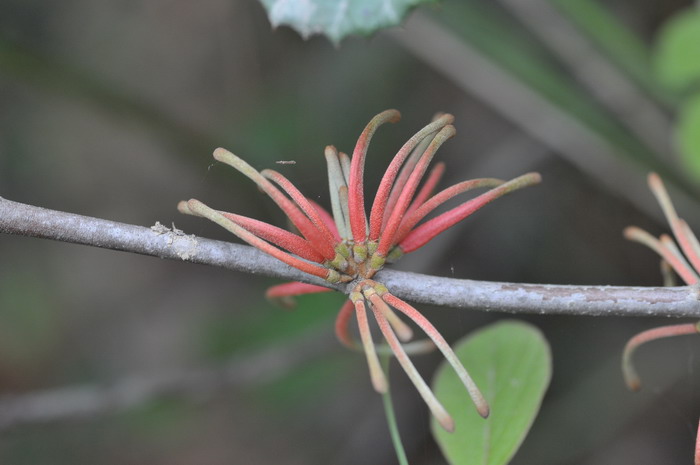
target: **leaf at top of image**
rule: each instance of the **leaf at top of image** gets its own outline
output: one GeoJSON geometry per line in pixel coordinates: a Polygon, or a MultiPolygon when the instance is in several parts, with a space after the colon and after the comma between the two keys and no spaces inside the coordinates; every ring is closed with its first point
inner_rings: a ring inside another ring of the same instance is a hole
{"type": "Polygon", "coordinates": [[[268,17],[273,27],[284,25],[290,26],[305,38],[318,34],[326,35],[334,44],[338,44],[344,37],[352,34],[369,35],[380,29],[398,25],[411,8],[421,3],[433,3],[435,0],[260,0],[267,10],[268,17]]]}
{"type": "Polygon", "coordinates": [[[691,87],[700,85],[700,11],[696,8],[690,8],[676,15],[665,23],[658,37],[655,53],[655,63],[658,77],[662,84],[675,91],[681,92],[691,87]]]}
{"type": "Polygon", "coordinates": [[[491,413],[486,420],[479,416],[461,382],[449,366],[443,364],[438,370],[433,381],[433,390],[455,421],[455,430],[452,434],[445,431],[433,419],[432,432],[448,462],[452,465],[502,465],[509,462],[526,436],[539,410],[543,397],[551,378],[551,355],[549,345],[539,330],[528,323],[508,320],[490,325],[464,338],[455,345],[455,353],[470,373],[490,405],[491,413]]]}

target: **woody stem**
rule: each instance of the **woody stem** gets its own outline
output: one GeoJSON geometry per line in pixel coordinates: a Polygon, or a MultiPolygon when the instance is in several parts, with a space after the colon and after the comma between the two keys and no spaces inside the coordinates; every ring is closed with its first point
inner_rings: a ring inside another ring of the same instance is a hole
{"type": "MultiPolygon", "coordinates": [[[[445,278],[383,269],[374,279],[383,283],[398,297],[415,302],[459,308],[514,313],[556,314],[598,316],[633,316],[700,317],[699,287],[693,286],[668,288],[660,287],[574,286],[489,282],[445,278]]],[[[171,232],[165,233],[143,227],[36,207],[0,198],[0,233],[49,239],[176,260],[222,267],[233,270],[326,286],[341,291],[346,291],[346,285],[329,285],[325,280],[311,276],[284,264],[252,247],[171,232]]]]}

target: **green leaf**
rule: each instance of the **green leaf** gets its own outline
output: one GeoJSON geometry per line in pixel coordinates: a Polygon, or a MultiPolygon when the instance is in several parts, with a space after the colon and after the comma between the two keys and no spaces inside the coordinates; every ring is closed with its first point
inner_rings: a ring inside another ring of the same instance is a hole
{"type": "Polygon", "coordinates": [[[669,178],[668,173],[649,149],[628,131],[581,88],[542,47],[514,18],[504,14],[501,8],[492,2],[484,2],[480,0],[461,0],[457,2],[446,2],[441,8],[440,20],[447,24],[467,42],[475,47],[489,60],[550,103],[585,127],[594,131],[612,145],[618,154],[636,162],[645,165],[647,170],[664,172],[664,178],[669,178]]]}
{"type": "Polygon", "coordinates": [[[696,8],[691,8],[676,15],[664,25],[658,38],[655,60],[656,68],[660,81],[671,89],[677,91],[682,91],[700,83],[700,11],[696,8]]]}
{"type": "Polygon", "coordinates": [[[610,58],[613,63],[625,72],[628,76],[661,102],[674,103],[674,97],[661,85],[652,71],[651,54],[648,46],[639,34],[634,31],[612,11],[609,5],[595,0],[548,0],[552,4],[569,18],[587,39],[595,43],[598,49],[610,58]]]}
{"type": "Polygon", "coordinates": [[[680,113],[678,123],[676,127],[676,142],[682,159],[688,170],[695,179],[700,181],[700,94],[696,94],[693,98],[685,102],[680,113]]]}
{"type": "Polygon", "coordinates": [[[454,433],[449,433],[442,429],[436,421],[432,421],[433,435],[451,465],[500,465],[508,463],[525,437],[539,409],[542,399],[551,377],[551,356],[548,344],[539,330],[527,323],[510,320],[488,326],[465,338],[456,345],[455,352],[474,379],[491,406],[491,415],[486,419],[481,418],[476,411],[463,385],[450,367],[445,363],[438,369],[433,384],[435,394],[455,420],[456,427],[454,433]]]}
{"type": "Polygon", "coordinates": [[[315,34],[324,34],[336,43],[346,36],[352,34],[368,35],[382,28],[398,25],[410,9],[420,3],[427,3],[433,0],[261,0],[267,11],[269,19],[273,26],[286,25],[292,27],[305,38],[315,34]]]}

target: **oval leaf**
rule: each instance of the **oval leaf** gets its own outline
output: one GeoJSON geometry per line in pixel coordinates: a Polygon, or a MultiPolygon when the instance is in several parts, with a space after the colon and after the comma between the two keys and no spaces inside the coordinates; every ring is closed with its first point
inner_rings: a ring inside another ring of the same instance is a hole
{"type": "Polygon", "coordinates": [[[655,61],[656,67],[660,81],[671,89],[678,91],[682,91],[700,82],[700,10],[692,8],[682,12],[675,16],[664,25],[658,39],[655,61]]]}
{"type": "Polygon", "coordinates": [[[685,165],[696,180],[700,181],[700,95],[696,95],[686,102],[685,102],[680,113],[678,123],[676,127],[676,139],[678,150],[685,165]]]}
{"type": "Polygon", "coordinates": [[[343,37],[352,34],[368,35],[382,28],[398,25],[408,11],[417,4],[433,0],[260,0],[266,9],[272,26],[286,25],[292,27],[305,38],[315,34],[322,34],[328,36],[334,43],[338,43],[343,37]]]}
{"type": "Polygon", "coordinates": [[[551,378],[551,356],[549,346],[540,331],[527,323],[510,320],[488,326],[461,340],[455,347],[456,354],[472,376],[491,406],[491,415],[486,419],[481,418],[476,411],[463,385],[450,367],[445,363],[439,368],[433,382],[433,390],[438,398],[453,417],[456,425],[454,433],[447,433],[433,419],[432,427],[433,434],[443,453],[452,465],[505,465],[513,456],[526,435],[538,411],[544,394],[551,378]]]}

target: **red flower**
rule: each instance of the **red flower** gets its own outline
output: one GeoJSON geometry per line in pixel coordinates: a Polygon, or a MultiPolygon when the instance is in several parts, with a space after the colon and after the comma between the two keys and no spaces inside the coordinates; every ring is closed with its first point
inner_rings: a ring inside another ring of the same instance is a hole
{"type": "MultiPolygon", "coordinates": [[[[179,203],[180,212],[208,218],[257,248],[300,270],[333,283],[350,283],[349,299],[340,310],[336,322],[336,335],[344,345],[354,348],[361,347],[366,355],[374,388],[381,393],[388,389],[370,330],[366,310],[371,311],[391,350],[441,425],[448,431],[453,431],[454,423],[415,368],[406,353],[427,347],[422,341],[401,345],[412,338],[412,330],[394,311],[401,313],[422,329],[447,359],[463,382],[481,415],[487,417],[490,409],[480,392],[448,344],[432,324],[413,306],[391,294],[386,287],[372,278],[385,264],[421,247],[439,234],[493,200],[514,190],[538,183],[541,177],[536,173],[530,173],[507,182],[489,178],[461,182],[433,195],[434,190],[444,170],[442,162],[436,165],[420,185],[438,148],[455,134],[452,115],[442,114],[408,140],[393,158],[380,183],[368,218],[365,211],[363,180],[364,163],[369,143],[377,128],[384,123],[398,121],[401,115],[395,110],[387,110],[374,117],[361,133],[351,158],[328,145],[325,151],[333,216],[302,194],[281,174],[272,170],[257,171],[237,156],[220,147],[214,153],[214,158],[235,168],[255,182],[284,212],[301,235],[295,234],[257,220],[212,209],[197,200],[179,203]],[[458,194],[481,186],[492,189],[431,219],[421,223],[433,210],[458,194]],[[358,324],[361,344],[349,335],[348,325],[354,312],[358,324]]],[[[324,287],[297,282],[271,287],[267,293],[268,298],[287,299],[300,294],[329,291],[324,287]]]]}
{"type": "MultiPolygon", "coordinates": [[[[676,272],[687,285],[694,285],[700,282],[700,243],[685,221],[679,217],[676,211],[660,177],[655,173],[651,173],[648,178],[649,187],[659,203],[679,245],[680,249],[671,237],[666,234],[661,235],[658,239],[647,232],[635,226],[628,227],[623,231],[626,238],[647,245],[661,256],[662,271],[667,285],[673,285],[672,270],[676,272]]],[[[628,341],[623,352],[622,370],[627,386],[632,390],[640,390],[641,382],[632,362],[632,357],[637,348],[642,344],[657,339],[700,332],[700,322],[664,326],[651,329],[638,334],[628,341]]]]}

